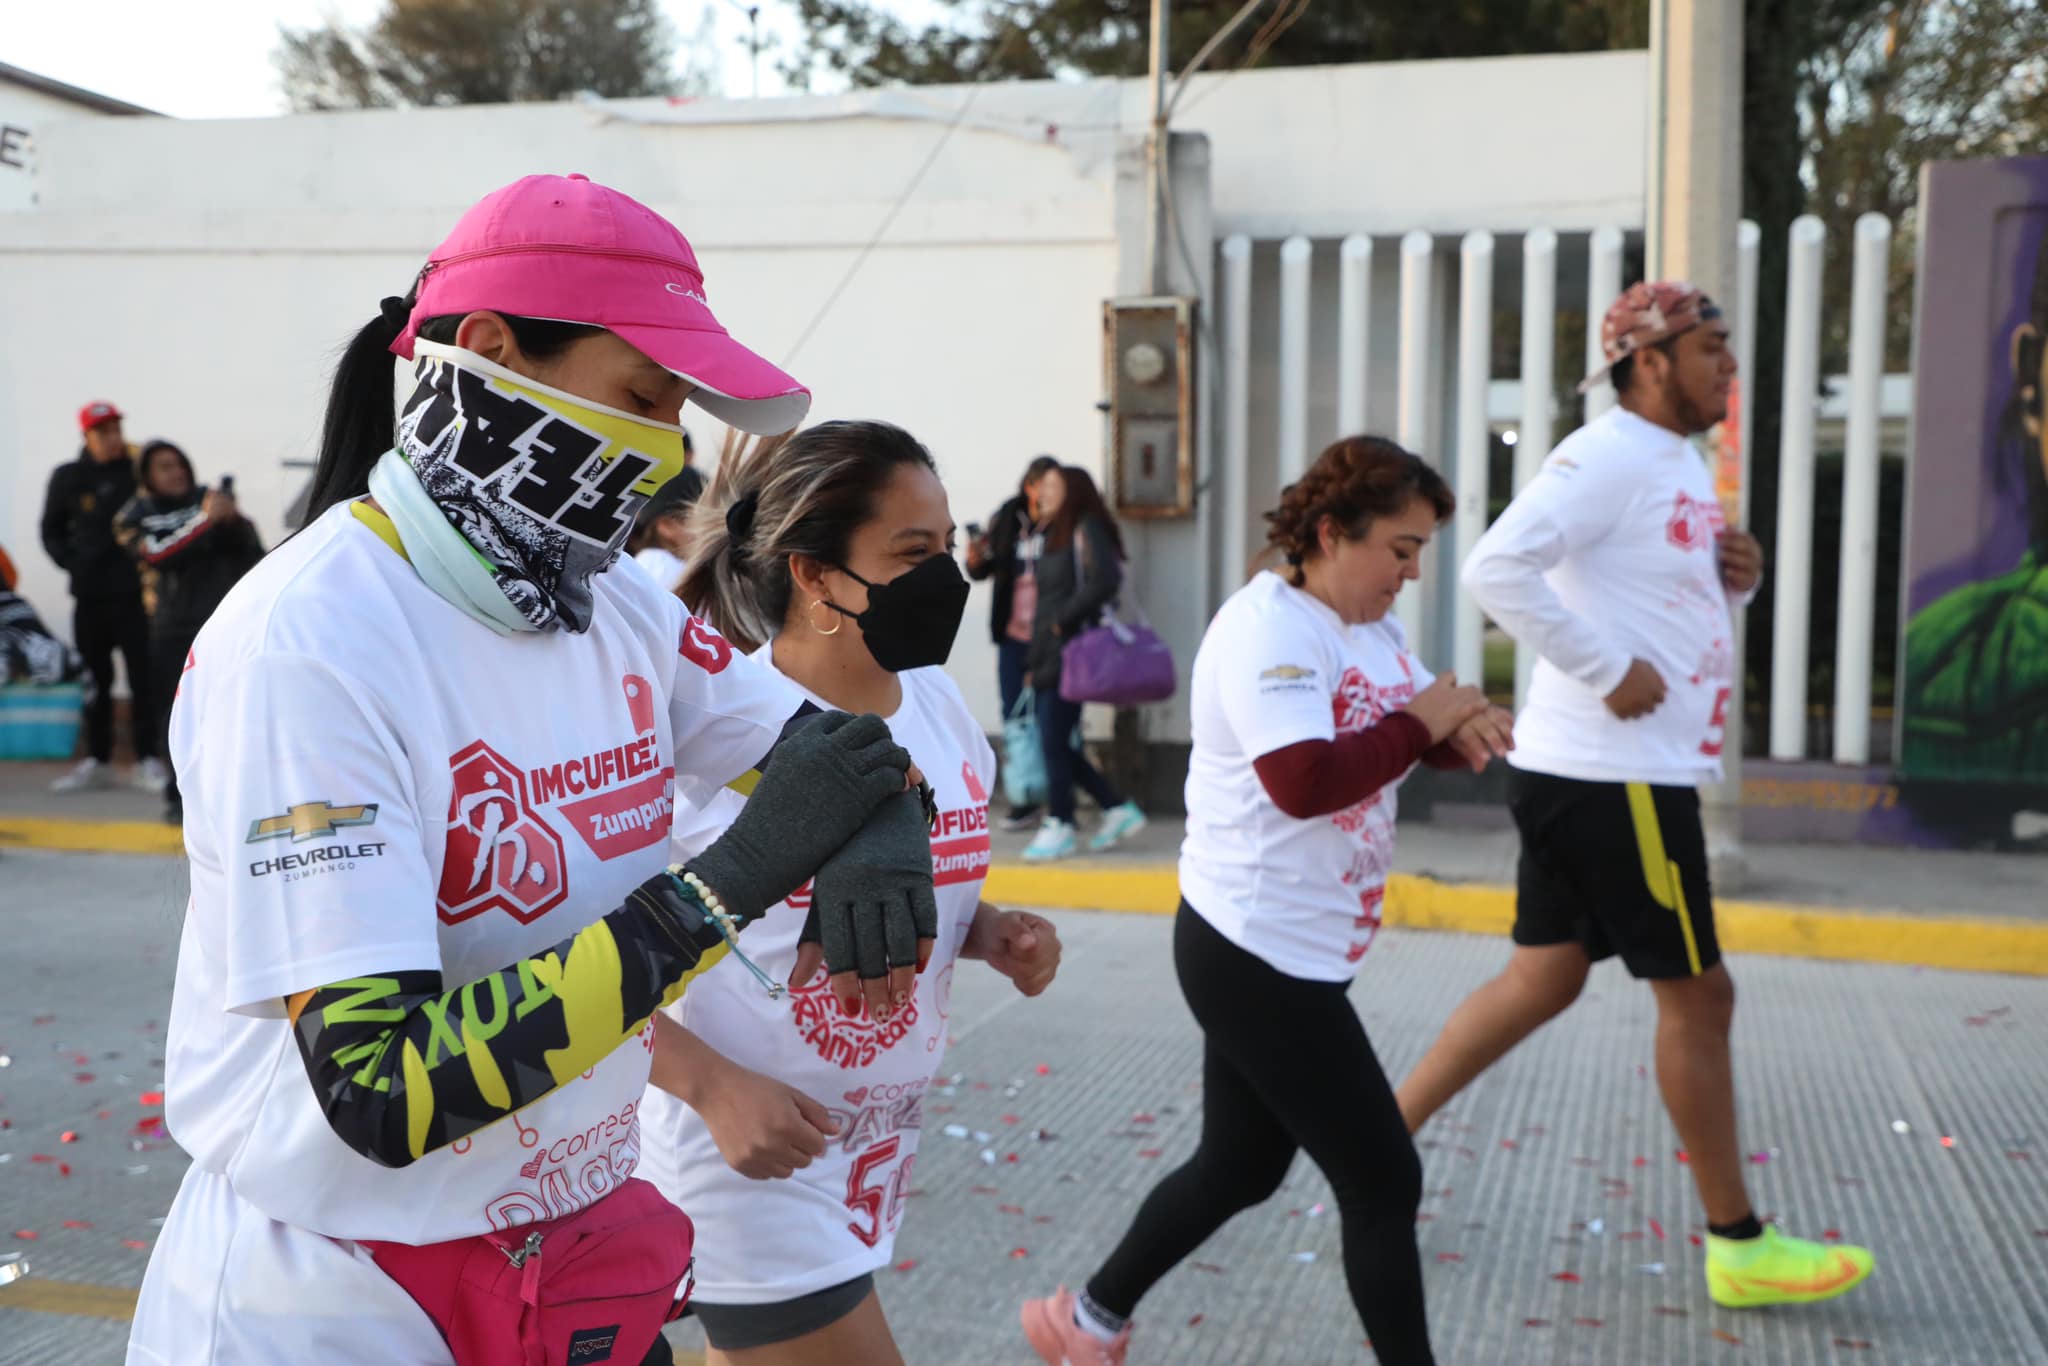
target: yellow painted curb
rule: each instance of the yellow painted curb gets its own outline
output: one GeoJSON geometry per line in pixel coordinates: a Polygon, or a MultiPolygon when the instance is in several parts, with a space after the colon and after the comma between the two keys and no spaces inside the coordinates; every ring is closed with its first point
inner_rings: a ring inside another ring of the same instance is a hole
{"type": "Polygon", "coordinates": [[[13,1309],[124,1321],[132,1319],[139,1293],[137,1289],[112,1287],[38,1278],[31,1274],[0,1290],[0,1309],[13,1309]]]}
{"type": "MultiPolygon", "coordinates": [[[[1850,908],[1826,908],[1778,903],[1731,901],[1716,905],[1715,918],[1721,947],[1732,952],[1849,961],[1896,963],[1961,970],[2048,976],[2048,924],[1979,917],[1922,917],[1850,908]]],[[[1177,873],[1172,865],[1133,865],[1087,869],[1071,867],[1025,867],[1004,864],[991,868],[986,895],[994,902],[1048,908],[1082,908],[1164,914],[1178,905],[1177,873]]],[[[1427,877],[1397,874],[1389,878],[1383,922],[1397,927],[1499,935],[1508,934],[1514,920],[1514,890],[1508,887],[1443,882],[1427,877]]]]}
{"type": "Polygon", "coordinates": [[[181,828],[162,823],[97,821],[0,815],[0,847],[26,847],[71,851],[161,855],[183,855],[184,848],[181,828]]]}
{"type": "MultiPolygon", "coordinates": [[[[2048,925],[1988,917],[1923,917],[1851,908],[1825,908],[1779,903],[1727,901],[1715,907],[1720,943],[1728,951],[1849,961],[1884,962],[2048,977],[2048,925]]],[[[985,893],[993,901],[1015,905],[1153,914],[1172,914],[1179,901],[1177,869],[1171,864],[1024,865],[1005,863],[991,867],[985,893]]],[[[1398,873],[1390,878],[1382,916],[1386,925],[1504,936],[1513,924],[1514,892],[1508,887],[1447,882],[1398,873]]],[[[176,827],[142,822],[103,822],[0,815],[0,847],[182,856],[182,834],[176,827]]]]}

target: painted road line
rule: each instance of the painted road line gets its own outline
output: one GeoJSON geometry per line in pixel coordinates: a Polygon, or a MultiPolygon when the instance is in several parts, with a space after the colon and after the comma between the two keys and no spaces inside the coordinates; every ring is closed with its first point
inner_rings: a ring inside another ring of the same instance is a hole
{"type": "MultiPolygon", "coordinates": [[[[1767,902],[1727,901],[1715,906],[1718,941],[1726,951],[1831,960],[1894,963],[1972,971],[2048,976],[2048,924],[1989,917],[1940,917],[1767,902]]],[[[1096,868],[995,866],[990,871],[986,894],[994,902],[1048,908],[1084,908],[1156,914],[1172,913],[1178,903],[1177,876],[1172,864],[1096,868]]],[[[1398,873],[1390,878],[1382,912],[1385,925],[1495,935],[1508,934],[1514,919],[1514,889],[1495,885],[1449,883],[1398,873]]]]}
{"type": "Polygon", "coordinates": [[[139,1292],[136,1288],[121,1288],[38,1278],[31,1274],[0,1290],[0,1309],[24,1310],[119,1321],[132,1320],[139,1292]]]}
{"type": "Polygon", "coordinates": [[[25,847],[68,851],[180,856],[185,852],[181,828],[163,823],[98,821],[5,815],[0,817],[0,847],[25,847]]]}
{"type": "MultiPolygon", "coordinates": [[[[139,1290],[37,1278],[31,1275],[0,1289],[0,1309],[20,1310],[121,1321],[132,1321],[139,1294],[139,1290]]],[[[703,1366],[704,1359],[700,1354],[677,1350],[674,1357],[676,1366],[703,1366]]]]}

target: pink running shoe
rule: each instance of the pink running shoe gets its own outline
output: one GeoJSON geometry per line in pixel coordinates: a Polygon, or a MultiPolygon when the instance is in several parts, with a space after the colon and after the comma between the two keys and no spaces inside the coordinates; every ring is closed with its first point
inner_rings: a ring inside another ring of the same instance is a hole
{"type": "Polygon", "coordinates": [[[1046,1366],[1123,1366],[1132,1331],[1128,1324],[1112,1342],[1102,1343],[1075,1322],[1075,1297],[1062,1285],[1052,1297],[1027,1301],[1022,1307],[1020,1318],[1025,1335],[1046,1366]]]}

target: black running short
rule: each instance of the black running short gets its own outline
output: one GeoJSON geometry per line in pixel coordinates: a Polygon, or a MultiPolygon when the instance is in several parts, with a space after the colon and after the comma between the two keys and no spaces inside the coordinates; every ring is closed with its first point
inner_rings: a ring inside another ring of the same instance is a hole
{"type": "Polygon", "coordinates": [[[864,1274],[849,1281],[785,1301],[764,1304],[724,1305],[693,1301],[690,1312],[701,1323],[710,1346],[722,1352],[734,1352],[783,1343],[809,1335],[846,1317],[874,1291],[873,1274],[864,1274]]]}
{"type": "Polygon", "coordinates": [[[1691,787],[1584,781],[1514,769],[1510,783],[1510,807],[1521,837],[1514,942],[1532,947],[1578,942],[1594,960],[1619,955],[1633,976],[1645,979],[1676,979],[1700,975],[1721,961],[1712,908],[1707,855],[1697,790],[1691,787]]]}

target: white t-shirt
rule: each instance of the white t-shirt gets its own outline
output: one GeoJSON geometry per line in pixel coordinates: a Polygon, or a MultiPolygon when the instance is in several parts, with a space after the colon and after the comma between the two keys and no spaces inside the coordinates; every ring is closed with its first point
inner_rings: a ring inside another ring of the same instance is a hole
{"type": "MultiPolygon", "coordinates": [[[[989,861],[988,794],[994,776],[995,756],[957,686],[941,668],[903,672],[903,702],[888,724],[934,787],[940,814],[933,841],[939,925],[933,956],[918,982],[912,1005],[879,1028],[864,1007],[856,1020],[840,1012],[823,978],[777,1002],[729,955],[669,1010],[675,1019],[728,1059],[799,1089],[827,1108],[843,1125],[823,1157],[785,1181],[756,1182],[728,1167],[698,1114],[665,1091],[650,1087],[641,1108],[644,1142],[641,1173],[691,1216],[698,1230],[696,1297],[711,1304],[769,1304],[827,1288],[886,1265],[902,1218],[921,1132],[923,1096],[943,1061],[955,959],[973,921],[989,861]]],[[[740,946],[774,981],[787,981],[810,902],[806,887],[744,932],[740,946]]],[[[704,810],[678,806],[672,862],[687,860],[726,830],[741,806],[735,794],[719,791],[704,810]]],[[[769,663],[767,646],[755,658],[769,663]]]]}
{"type": "Polygon", "coordinates": [[[672,593],[678,588],[687,569],[687,562],[664,547],[650,544],[635,554],[633,561],[649,575],[663,591],[672,593]]]}
{"type": "Polygon", "coordinates": [[[1585,780],[1691,785],[1718,779],[1734,663],[1732,605],[1746,603],[1753,592],[1733,598],[1721,585],[1716,542],[1725,521],[1708,468],[1689,443],[1676,433],[1617,407],[1567,437],[1483,536],[1463,568],[1462,579],[1486,612],[1518,641],[1540,651],[1509,763],[1526,770],[1585,780]],[[1603,702],[1637,656],[1649,661],[1666,681],[1667,699],[1650,715],[1623,722],[1603,702]]]}
{"type": "Polygon", "coordinates": [[[1291,745],[1361,731],[1405,706],[1434,677],[1408,649],[1402,628],[1395,618],[1348,626],[1327,604],[1266,571],[1230,597],[1207,629],[1193,667],[1191,697],[1193,746],[1186,786],[1187,830],[1179,865],[1181,891],[1189,904],[1225,937],[1284,973],[1309,980],[1344,981],[1353,976],[1378,927],[1386,877],[1392,862],[1397,797],[1394,783],[1337,814],[1298,820],[1275,806],[1252,767],[1255,759],[1291,745]]]}
{"type": "MultiPolygon", "coordinates": [[[[548,948],[615,909],[633,888],[666,865],[669,818],[676,795],[702,801],[763,758],[801,698],[781,677],[751,662],[638,573],[600,575],[589,631],[498,635],[434,594],[406,562],[342,506],[275,551],[234,589],[198,637],[180,688],[170,736],[185,799],[192,891],[182,937],[167,1050],[167,1126],[201,1172],[225,1175],[235,1195],[279,1223],[333,1238],[436,1242],[564,1215],[592,1203],[634,1171],[640,1139],[636,1114],[649,1074],[652,1026],[576,1080],[507,1118],[395,1170],[345,1147],[324,1118],[283,1012],[283,997],[357,975],[427,969],[456,985],[548,948]]],[[[217,1263],[230,1229],[177,1228],[175,1217],[157,1253],[217,1263]]]]}

